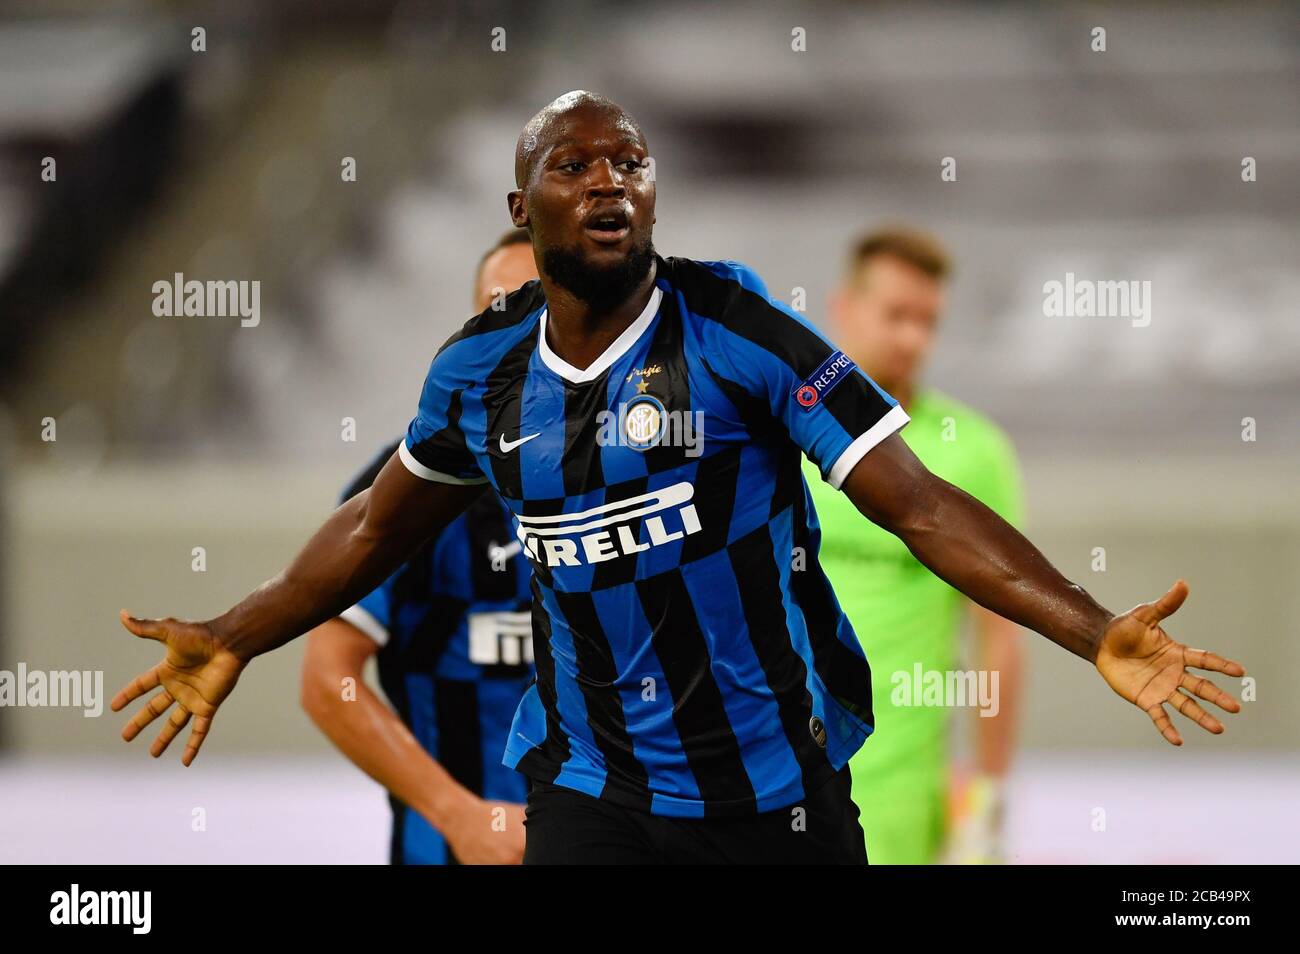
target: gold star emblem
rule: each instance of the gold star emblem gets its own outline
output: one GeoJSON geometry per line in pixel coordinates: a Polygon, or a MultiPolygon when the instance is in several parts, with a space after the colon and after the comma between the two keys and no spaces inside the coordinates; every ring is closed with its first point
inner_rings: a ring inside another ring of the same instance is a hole
{"type": "Polygon", "coordinates": [[[643,378],[637,382],[637,392],[640,394],[646,393],[648,389],[648,382],[643,378]]]}

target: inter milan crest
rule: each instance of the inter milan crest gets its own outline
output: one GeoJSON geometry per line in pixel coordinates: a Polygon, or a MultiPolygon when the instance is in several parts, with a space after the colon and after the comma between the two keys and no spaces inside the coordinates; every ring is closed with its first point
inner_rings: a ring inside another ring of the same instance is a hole
{"type": "Polygon", "coordinates": [[[623,428],[627,446],[641,451],[657,445],[662,438],[666,422],[666,410],[659,399],[649,394],[640,394],[627,403],[624,412],[623,428]]]}

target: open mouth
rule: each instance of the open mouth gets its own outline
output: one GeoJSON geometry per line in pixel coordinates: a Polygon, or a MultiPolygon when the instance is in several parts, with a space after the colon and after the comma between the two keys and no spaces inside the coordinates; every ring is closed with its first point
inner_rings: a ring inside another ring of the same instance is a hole
{"type": "Polygon", "coordinates": [[[584,230],[591,239],[601,244],[617,244],[627,237],[630,232],[630,217],[622,205],[598,210],[588,215],[584,223],[584,230]]]}

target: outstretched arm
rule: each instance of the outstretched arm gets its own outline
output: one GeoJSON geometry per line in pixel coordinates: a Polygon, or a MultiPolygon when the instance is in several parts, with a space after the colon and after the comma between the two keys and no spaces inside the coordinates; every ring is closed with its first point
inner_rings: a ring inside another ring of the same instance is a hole
{"type": "Polygon", "coordinates": [[[346,609],[381,583],[426,540],[462,512],[484,489],[482,485],[453,485],[428,481],[412,474],[394,453],[369,489],[351,498],[333,513],[307,543],[286,570],[271,579],[210,624],[225,647],[245,661],[276,648],[346,609]]]}
{"type": "Polygon", "coordinates": [[[1032,629],[1090,662],[1095,660],[1100,636],[1113,616],[1080,587],[1064,578],[1026,538],[975,498],[930,472],[896,433],[866,454],[844,481],[843,490],[866,517],[898,536],[923,565],[980,605],[1009,620],[1032,629]]]}
{"type": "Polygon", "coordinates": [[[1180,580],[1160,599],[1116,616],[1097,603],[1084,589],[1064,578],[1026,538],[979,501],[928,471],[896,433],[868,452],[843,481],[843,489],[862,514],[899,537],[923,565],[986,609],[1037,632],[1092,663],[1115,692],[1146,711],[1168,742],[1181,745],[1181,738],[1162,707],[1166,702],[1210,732],[1221,733],[1224,727],[1192,699],[1192,694],[1234,713],[1240,705],[1207,680],[1185,672],[1186,665],[1236,676],[1245,675],[1242,666],[1206,651],[1190,649],[1172,640],[1158,624],[1179,608],[1188,591],[1180,580]]]}
{"type": "Polygon", "coordinates": [[[484,489],[482,485],[458,485],[425,480],[410,473],[395,453],[378,475],[372,487],[336,509],[287,568],[220,617],[199,623],[171,619],[138,619],[122,612],[122,624],[133,634],[165,643],[165,660],[135,679],[112,700],[111,707],[117,712],[134,699],[158,687],[162,688],[122,731],[127,741],[177,703],[150,752],[158,757],[193,715],[195,722],[182,761],[190,765],[202,743],[216,709],[233,688],[243,667],[255,656],[278,647],[349,607],[380,583],[427,539],[457,516],[484,489]]]}

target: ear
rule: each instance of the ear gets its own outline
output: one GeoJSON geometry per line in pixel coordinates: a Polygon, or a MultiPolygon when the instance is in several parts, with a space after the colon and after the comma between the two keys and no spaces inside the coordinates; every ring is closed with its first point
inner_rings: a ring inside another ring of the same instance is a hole
{"type": "Polygon", "coordinates": [[[520,228],[529,226],[529,220],[523,191],[517,189],[508,193],[507,198],[508,207],[513,224],[520,228]]]}

